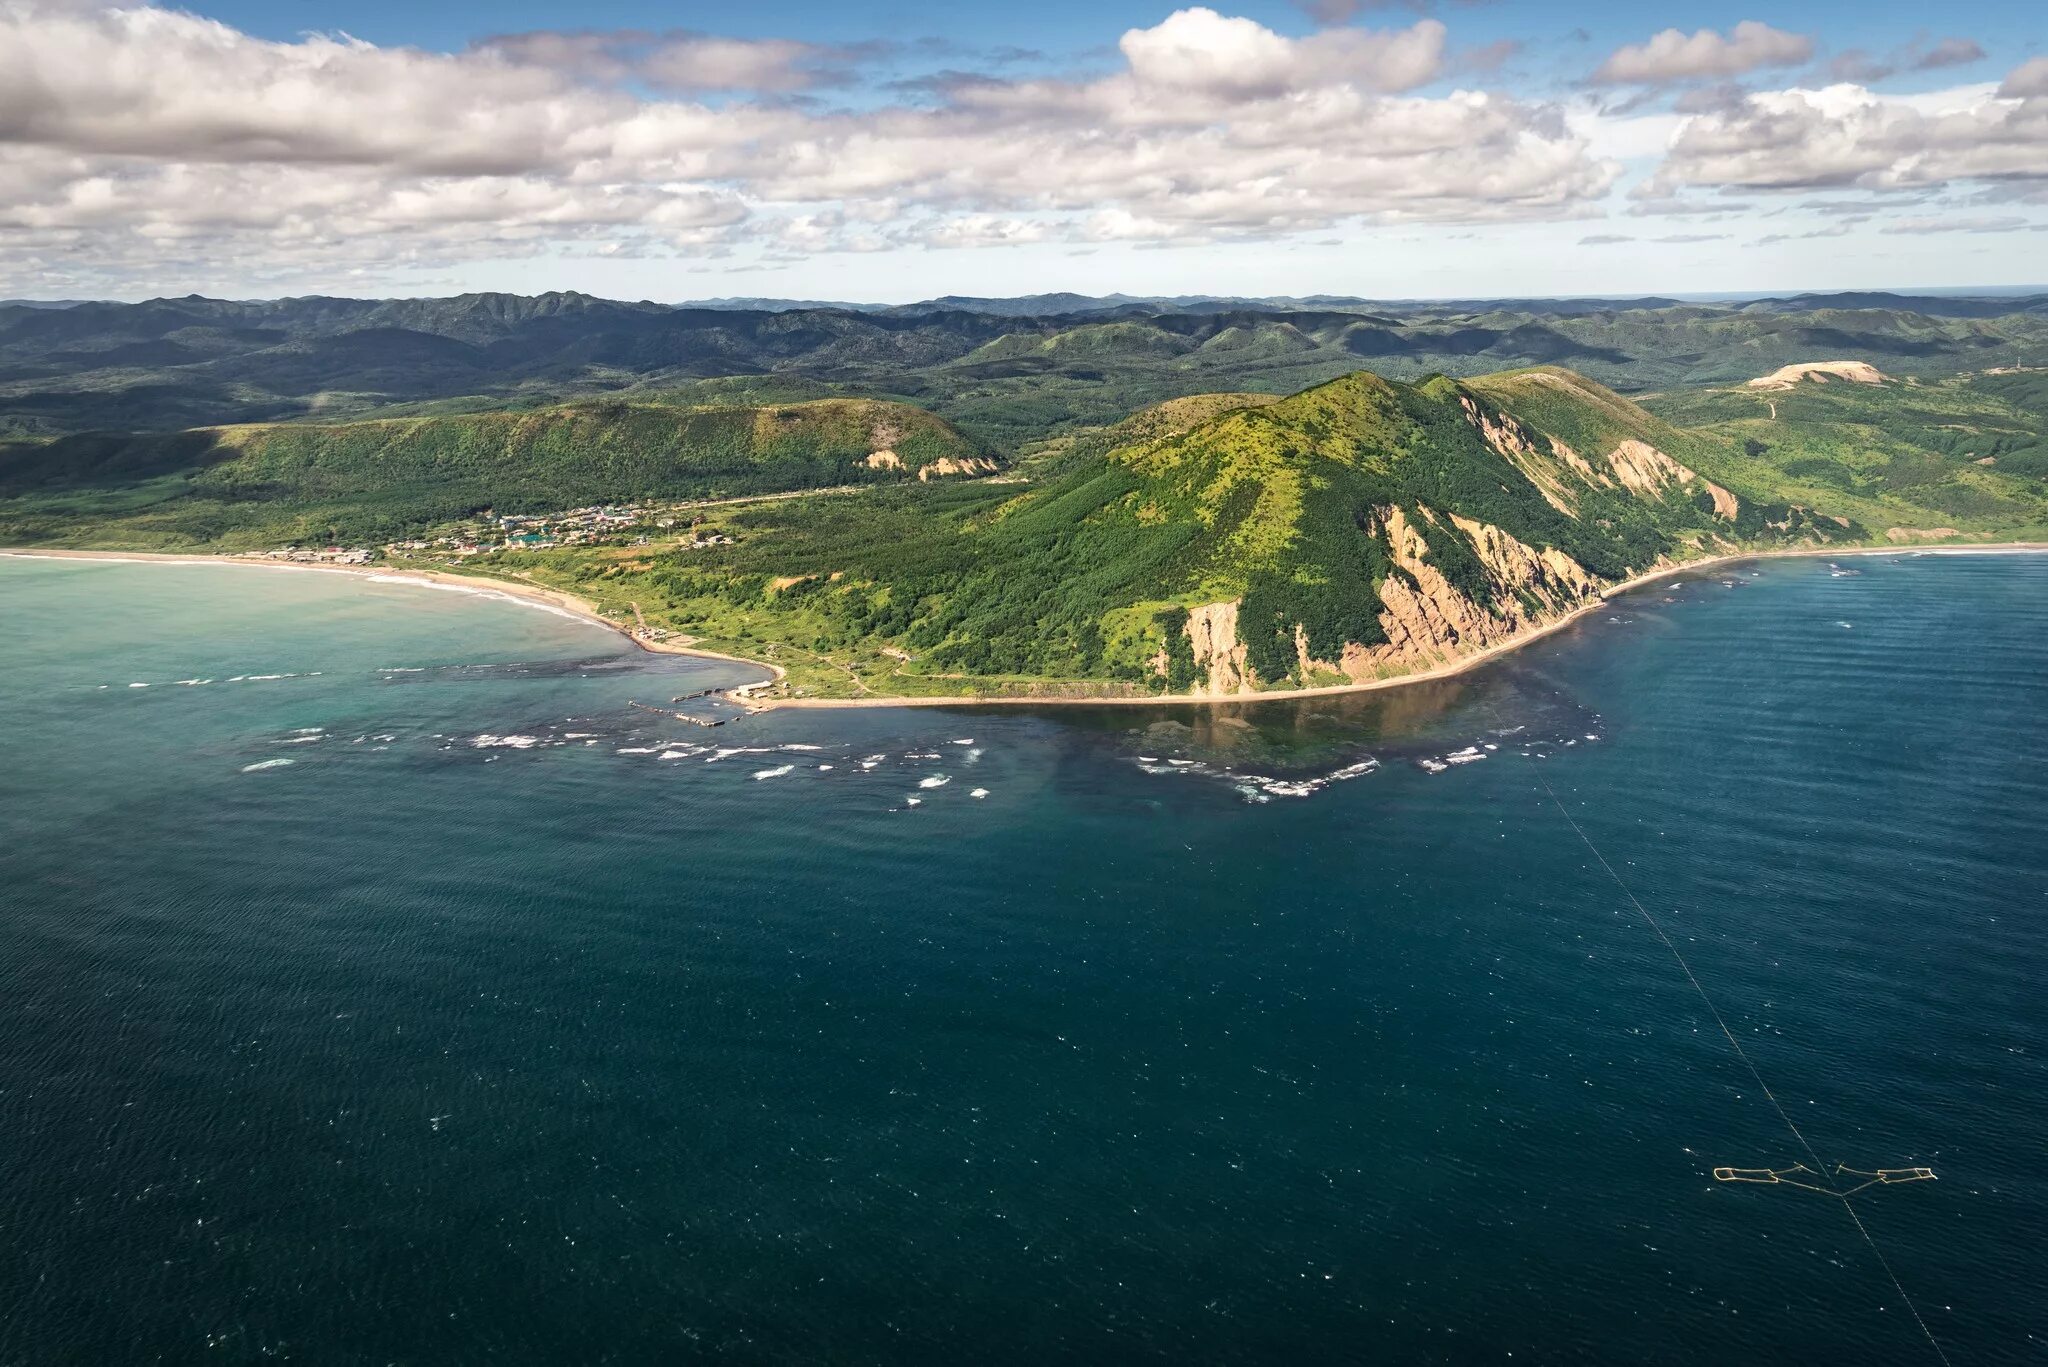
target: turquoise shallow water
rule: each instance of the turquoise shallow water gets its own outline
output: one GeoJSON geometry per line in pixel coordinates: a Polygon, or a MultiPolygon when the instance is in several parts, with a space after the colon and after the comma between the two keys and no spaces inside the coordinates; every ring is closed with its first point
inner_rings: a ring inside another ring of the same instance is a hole
{"type": "Polygon", "coordinates": [[[1470,677],[1421,689],[1234,709],[779,713],[705,732],[627,708],[745,676],[738,666],[638,656],[602,629],[494,599],[310,573],[0,560],[0,1364],[291,1360],[324,1363],[1279,1361],[1937,1363],[1841,1204],[1797,1189],[1717,1186],[1713,1165],[1786,1166],[1801,1154],[1670,956],[1543,794],[1539,773],[1667,930],[1819,1154],[1859,1167],[1931,1164],[1942,1180],[1866,1193],[1855,1206],[1954,1362],[2036,1363],[2048,1341],[2048,1007],[2048,557],[1904,557],[1767,563],[1646,593],[1470,677]]]}

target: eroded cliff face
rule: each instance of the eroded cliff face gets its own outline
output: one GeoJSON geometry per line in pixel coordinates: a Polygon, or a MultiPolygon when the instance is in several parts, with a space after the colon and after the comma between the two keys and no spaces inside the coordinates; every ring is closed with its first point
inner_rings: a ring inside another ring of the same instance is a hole
{"type": "Polygon", "coordinates": [[[998,472],[1001,467],[994,459],[983,457],[958,458],[942,457],[918,468],[917,477],[921,482],[928,482],[935,477],[990,474],[998,472]]]}
{"type": "MultiPolygon", "coordinates": [[[[918,468],[916,477],[922,482],[927,482],[936,477],[993,474],[1000,470],[1000,464],[992,458],[980,457],[942,457],[918,468]]],[[[903,470],[905,464],[895,450],[885,448],[874,451],[865,458],[864,465],[870,469],[903,470]]]]}
{"type": "MultiPolygon", "coordinates": [[[[1378,587],[1385,644],[1347,643],[1336,662],[1312,657],[1303,630],[1296,628],[1296,653],[1302,678],[1334,672],[1356,682],[1438,666],[1466,654],[1505,642],[1519,633],[1567,614],[1599,596],[1601,581],[1564,552],[1531,547],[1492,525],[1423,508],[1420,527],[1398,506],[1376,509],[1377,528],[1396,569],[1378,587]],[[1428,558],[1431,538],[1461,538],[1479,559],[1494,587],[1494,605],[1482,605],[1458,590],[1428,558]]],[[[1238,632],[1238,603],[1232,600],[1192,608],[1186,628],[1196,664],[1206,677],[1196,690],[1208,696],[1248,692],[1278,681],[1253,679],[1238,632]]]]}
{"type": "Polygon", "coordinates": [[[1228,601],[1209,604],[1191,609],[1185,629],[1191,641],[1195,663],[1206,676],[1192,691],[1210,695],[1223,695],[1252,690],[1254,686],[1246,662],[1246,649],[1237,636],[1239,601],[1228,601]]]}
{"type": "Polygon", "coordinates": [[[1645,442],[1629,439],[1621,442],[1606,458],[1623,487],[1645,498],[1658,499],[1675,488],[1684,491],[1703,489],[1711,497],[1716,515],[1731,521],[1737,517],[1739,505],[1735,495],[1645,442]]]}
{"type": "Polygon", "coordinates": [[[1399,507],[1379,510],[1389,551],[1398,571],[1381,584],[1381,625],[1388,641],[1383,645],[1348,644],[1334,668],[1356,681],[1429,667],[1502,643],[1521,632],[1571,612],[1599,594],[1600,581],[1568,555],[1554,549],[1535,549],[1492,525],[1423,508],[1428,527],[1415,527],[1399,507]],[[1455,536],[1462,538],[1485,567],[1495,601],[1490,607],[1475,601],[1450,583],[1427,558],[1430,539],[1455,536]]]}
{"type": "Polygon", "coordinates": [[[1493,450],[1517,469],[1555,509],[1569,516],[1577,516],[1576,498],[1569,482],[1553,464],[1554,460],[1582,471],[1590,483],[1594,478],[1592,470],[1567,447],[1550,438],[1551,458],[1547,460],[1537,445],[1536,436],[1509,415],[1489,413],[1467,396],[1459,400],[1468,420],[1478,428],[1483,438],[1493,450]]]}
{"type": "Polygon", "coordinates": [[[1509,415],[1491,413],[1468,397],[1460,400],[1466,415],[1495,452],[1516,468],[1553,507],[1569,516],[1578,517],[1580,497],[1585,489],[1612,490],[1618,488],[1656,502],[1674,491],[1686,494],[1703,491],[1709,495],[1716,515],[1733,523],[1740,509],[1736,496],[1645,441],[1623,439],[1599,467],[1564,442],[1532,432],[1509,415]]]}

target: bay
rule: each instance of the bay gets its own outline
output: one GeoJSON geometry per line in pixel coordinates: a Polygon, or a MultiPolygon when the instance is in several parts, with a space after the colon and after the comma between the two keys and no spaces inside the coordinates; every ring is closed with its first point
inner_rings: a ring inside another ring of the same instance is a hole
{"type": "Polygon", "coordinates": [[[1714,1166],[1785,1168],[1807,1156],[1707,1008],[1708,998],[1817,1155],[1856,1168],[1932,1166],[1940,1180],[1870,1190],[1854,1209],[1954,1361],[2037,1362],[2043,1344],[2048,936],[2048,558],[1908,555],[1756,562],[1654,587],[1468,676],[1384,693],[1207,708],[780,711],[705,730],[632,708],[751,677],[744,665],[645,655],[595,626],[489,596],[241,567],[0,561],[0,1362],[1276,1361],[1927,1363],[1937,1355],[1840,1200],[1795,1188],[1716,1183],[1714,1166]]]}

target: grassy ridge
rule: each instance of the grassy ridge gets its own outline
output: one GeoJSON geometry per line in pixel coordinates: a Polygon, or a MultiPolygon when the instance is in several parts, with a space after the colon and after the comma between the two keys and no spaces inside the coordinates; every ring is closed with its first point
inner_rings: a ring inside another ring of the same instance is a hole
{"type": "Polygon", "coordinates": [[[1645,406],[1702,443],[1724,449],[1719,459],[1748,483],[1775,488],[1783,496],[1839,508],[1878,530],[1893,526],[2012,532],[2039,531],[2048,520],[2048,374],[1971,375],[1936,384],[1804,382],[1783,391],[1734,388],[1680,391],[1646,397],[1645,406]]]}
{"type": "Polygon", "coordinates": [[[0,532],[11,539],[81,544],[116,537],[122,545],[265,545],[306,538],[359,542],[386,540],[493,507],[500,512],[536,512],[601,501],[725,496],[905,478],[939,461],[977,459],[983,451],[940,419],[916,408],[872,400],[829,399],[774,406],[701,408],[605,401],[524,410],[332,424],[251,425],[162,434],[88,434],[0,448],[0,532]],[[876,451],[892,451],[899,465],[877,470],[866,462],[876,451]]]}

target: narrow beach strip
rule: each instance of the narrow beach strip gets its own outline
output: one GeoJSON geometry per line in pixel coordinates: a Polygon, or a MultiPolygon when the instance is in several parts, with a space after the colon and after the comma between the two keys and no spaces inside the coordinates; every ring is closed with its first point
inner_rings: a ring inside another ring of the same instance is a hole
{"type": "MultiPolygon", "coordinates": [[[[1348,684],[1227,694],[1188,693],[1090,697],[946,695],[839,698],[742,698],[748,712],[929,707],[1128,707],[1240,705],[1377,691],[1454,677],[1561,630],[1627,594],[1670,578],[1744,563],[1774,559],[2032,553],[2048,552],[2048,542],[1957,542],[1740,551],[1662,566],[1615,585],[1558,619],[1531,627],[1494,645],[1412,673],[1348,684]]],[[[766,671],[771,677],[739,688],[748,691],[783,681],[787,670],[769,662],[645,638],[599,613],[594,603],[566,591],[490,577],[414,568],[295,564],[234,555],[0,547],[0,557],[94,560],[110,562],[222,565],[354,575],[376,581],[494,593],[594,623],[625,637],[643,650],[743,664],[766,671]]]]}

